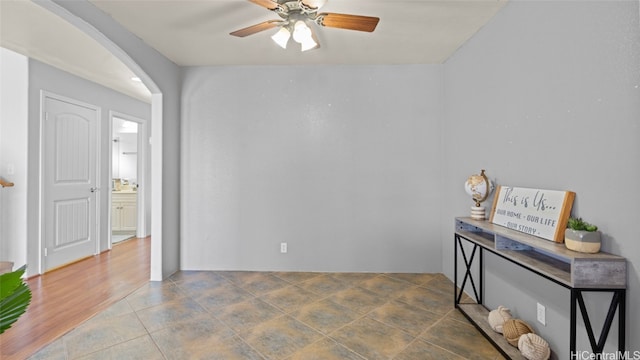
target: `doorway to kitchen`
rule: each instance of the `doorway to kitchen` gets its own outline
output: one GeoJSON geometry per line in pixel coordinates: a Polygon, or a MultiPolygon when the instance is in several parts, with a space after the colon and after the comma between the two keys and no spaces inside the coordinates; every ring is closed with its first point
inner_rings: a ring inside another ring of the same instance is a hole
{"type": "Polygon", "coordinates": [[[144,237],[148,235],[146,216],[145,186],[146,176],[145,146],[146,130],[145,121],[128,115],[112,112],[110,116],[111,120],[111,144],[110,161],[111,165],[110,208],[110,246],[126,240],[138,237],[144,237]]]}

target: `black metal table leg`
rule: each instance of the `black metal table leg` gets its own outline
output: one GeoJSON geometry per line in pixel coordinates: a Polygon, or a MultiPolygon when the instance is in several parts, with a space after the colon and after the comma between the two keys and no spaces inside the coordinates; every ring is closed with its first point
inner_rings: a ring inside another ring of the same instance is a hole
{"type": "Polygon", "coordinates": [[[458,304],[457,287],[458,284],[457,279],[457,275],[458,271],[457,269],[458,245],[459,237],[456,235],[454,235],[454,304],[456,308],[458,308],[458,304]]]}
{"type": "Polygon", "coordinates": [[[572,354],[575,354],[576,312],[576,303],[577,303],[581,313],[590,344],[592,350],[594,354],[600,354],[603,352],[616,311],[618,310],[619,331],[618,340],[619,351],[624,353],[625,325],[624,315],[625,289],[610,290],[604,289],[599,290],[589,289],[571,289],[572,296],[571,313],[571,331],[570,350],[572,354]],[[585,292],[597,292],[612,292],[613,296],[600,334],[597,340],[588,314],[582,293],[585,292]]]}
{"type": "Polygon", "coordinates": [[[576,305],[577,300],[576,296],[577,290],[575,289],[570,289],[571,296],[570,311],[570,357],[576,356],[576,324],[577,320],[576,305]]]}
{"type": "Polygon", "coordinates": [[[480,247],[479,268],[479,297],[477,297],[477,303],[479,304],[483,304],[484,284],[484,263],[483,265],[484,259],[484,254],[483,249],[484,248],[480,247]]]}
{"type": "Polygon", "coordinates": [[[618,290],[622,296],[618,305],[618,348],[619,352],[622,353],[625,351],[626,324],[626,323],[626,289],[618,290]]]}
{"type": "MultiPolygon", "coordinates": [[[[456,249],[459,245],[461,255],[462,254],[466,269],[464,278],[460,287],[460,291],[455,290],[456,296],[455,303],[459,304],[466,285],[467,280],[469,280],[472,286],[477,303],[481,304],[482,298],[478,295],[478,291],[475,282],[471,273],[471,267],[476,254],[476,252],[479,247],[477,244],[473,244],[473,249],[470,257],[468,258],[464,249],[461,242],[461,238],[457,234],[455,240],[457,244],[456,249]]],[[[455,265],[457,266],[457,261],[455,265]]],[[[482,252],[482,248],[480,251],[482,252]]],[[[457,277],[455,280],[457,281],[457,277]]],[[[457,249],[456,252],[457,255],[457,249]]]]}

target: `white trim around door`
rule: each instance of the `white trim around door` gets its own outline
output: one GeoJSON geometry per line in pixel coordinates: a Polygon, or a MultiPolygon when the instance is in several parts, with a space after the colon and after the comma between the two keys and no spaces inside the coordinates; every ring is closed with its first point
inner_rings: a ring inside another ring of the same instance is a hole
{"type": "Polygon", "coordinates": [[[101,108],[78,100],[41,90],[40,95],[40,110],[39,219],[38,241],[39,253],[38,273],[42,273],[70,262],[99,253],[100,249],[100,192],[101,188],[100,173],[100,130],[101,108]]]}
{"type": "MultiPolygon", "coordinates": [[[[138,124],[137,137],[137,184],[139,185],[137,189],[137,208],[136,213],[137,222],[136,237],[145,237],[149,235],[147,216],[147,204],[148,192],[147,190],[150,185],[147,156],[149,147],[148,124],[147,120],[139,118],[126,114],[114,111],[109,111],[109,179],[113,179],[113,146],[114,142],[113,133],[113,129],[114,119],[122,119],[128,121],[134,122],[138,124]]],[[[109,249],[112,245],[111,237],[112,221],[112,215],[110,210],[112,205],[112,191],[108,193],[108,203],[104,211],[108,211],[109,249]]]]}

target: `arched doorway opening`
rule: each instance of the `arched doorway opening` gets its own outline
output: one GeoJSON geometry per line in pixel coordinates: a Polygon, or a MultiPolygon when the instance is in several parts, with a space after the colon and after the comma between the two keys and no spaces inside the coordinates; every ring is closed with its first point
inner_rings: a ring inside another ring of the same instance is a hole
{"type": "Polygon", "coordinates": [[[150,280],[159,281],[177,269],[177,254],[170,258],[163,256],[163,234],[164,230],[163,221],[163,196],[165,187],[163,173],[164,164],[163,140],[164,112],[167,107],[163,97],[163,92],[152,77],[151,72],[146,70],[117,43],[110,38],[108,32],[118,34],[118,42],[127,42],[126,36],[134,37],[130,34],[123,34],[125,30],[88,2],[62,2],[58,3],[48,0],[36,2],[53,13],[64,19],[95,40],[128,67],[136,74],[151,93],[151,152],[149,158],[151,169],[151,190],[148,195],[152,198],[151,215],[151,270],[150,280]],[[95,26],[90,22],[94,18],[95,26]],[[163,264],[168,261],[172,265],[163,264]],[[105,24],[110,20],[112,24],[105,24]]]}

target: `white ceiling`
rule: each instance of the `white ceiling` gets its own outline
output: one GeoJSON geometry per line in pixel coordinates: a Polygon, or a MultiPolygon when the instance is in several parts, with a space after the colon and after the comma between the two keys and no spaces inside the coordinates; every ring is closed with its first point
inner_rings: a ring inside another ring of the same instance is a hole
{"type": "Polygon", "coordinates": [[[127,67],[93,39],[82,32],[61,18],[29,0],[0,0],[0,46],[43,62],[146,102],[150,102],[150,93],[142,83],[130,81],[136,75],[127,67]]]}
{"type": "MultiPolygon", "coordinates": [[[[269,30],[244,38],[229,36],[230,32],[267,20],[279,18],[275,13],[245,0],[89,0],[95,5],[179,66],[235,65],[392,64],[439,64],[444,62],[498,12],[508,0],[329,0],[320,11],[373,16],[380,17],[377,29],[372,33],[321,27],[313,28],[321,45],[319,49],[302,53],[292,45],[285,51],[272,42],[270,37],[277,29],[269,30]]],[[[92,39],[80,32],[60,18],[28,0],[0,0],[0,45],[148,102],[150,93],[140,84],[129,81],[134,74],[92,39]]]]}

